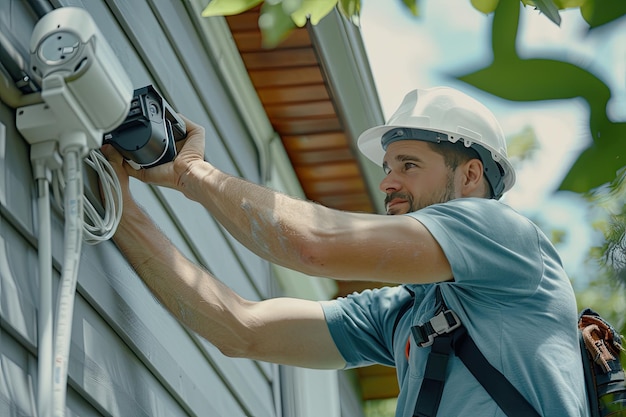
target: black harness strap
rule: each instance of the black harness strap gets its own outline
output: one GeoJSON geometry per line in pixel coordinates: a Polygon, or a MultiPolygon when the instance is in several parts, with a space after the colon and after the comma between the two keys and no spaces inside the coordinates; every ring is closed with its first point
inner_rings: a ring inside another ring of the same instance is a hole
{"type": "Polygon", "coordinates": [[[525,417],[540,416],[533,407],[519,392],[509,381],[506,377],[490,364],[469,335],[465,327],[462,326],[455,331],[454,349],[455,353],[462,361],[468,369],[480,383],[506,415],[510,417],[525,417]]]}
{"type": "Polygon", "coordinates": [[[445,382],[447,366],[452,350],[452,334],[445,334],[436,338],[431,346],[431,351],[428,357],[424,377],[416,403],[413,415],[415,417],[432,417],[436,416],[439,406],[445,382]]]}
{"type": "MultiPolygon", "coordinates": [[[[424,378],[415,406],[413,417],[436,417],[439,406],[445,382],[446,373],[450,354],[454,352],[507,416],[512,417],[541,417],[533,407],[508,380],[505,376],[490,364],[467,332],[466,328],[459,322],[456,327],[445,333],[430,333],[430,326],[413,326],[412,333],[419,347],[429,336],[424,337],[425,332],[430,334],[432,342],[431,351],[428,357],[424,378]]],[[[441,303],[437,313],[447,310],[438,285],[437,288],[437,299],[441,303]]],[[[452,328],[454,323],[447,322],[452,328]]]]}

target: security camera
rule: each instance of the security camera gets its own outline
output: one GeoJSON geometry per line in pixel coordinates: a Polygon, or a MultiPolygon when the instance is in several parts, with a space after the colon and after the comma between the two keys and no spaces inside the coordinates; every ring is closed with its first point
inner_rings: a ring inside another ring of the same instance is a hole
{"type": "Polygon", "coordinates": [[[43,16],[37,23],[32,34],[30,44],[30,68],[32,75],[42,86],[42,98],[46,104],[25,107],[18,110],[18,127],[24,136],[37,136],[34,142],[53,139],[42,137],[74,131],[79,131],[87,133],[87,140],[89,148],[98,148],[102,142],[102,134],[114,129],[124,121],[127,115],[133,95],[133,88],[127,74],[88,12],[79,7],[63,7],[54,10],[43,16]],[[55,129],[41,127],[42,122],[35,119],[56,119],[55,129]]]}
{"type": "Polygon", "coordinates": [[[175,142],[186,138],[186,124],[151,84],[135,90],[133,99],[126,120],[117,128],[113,131],[105,134],[103,142],[112,144],[128,162],[132,166],[136,169],[153,167],[173,160],[177,154],[175,142]]]}
{"type": "Polygon", "coordinates": [[[31,69],[36,79],[44,84],[53,74],[62,77],[83,109],[94,123],[94,126],[106,131],[118,125],[125,119],[132,94],[132,85],[121,64],[88,12],[81,8],[73,7],[63,7],[46,14],[36,25],[32,34],[30,43],[31,69]]]}

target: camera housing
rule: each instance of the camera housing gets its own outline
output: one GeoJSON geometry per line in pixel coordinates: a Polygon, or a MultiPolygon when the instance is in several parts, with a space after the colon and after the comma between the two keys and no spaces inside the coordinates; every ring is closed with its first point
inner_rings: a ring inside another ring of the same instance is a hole
{"type": "Polygon", "coordinates": [[[101,146],[103,133],[115,129],[126,118],[133,92],[133,86],[121,63],[87,11],[77,7],[61,7],[46,14],[35,25],[30,42],[30,69],[32,77],[41,85],[43,102],[19,108],[16,114],[16,126],[30,144],[57,139],[61,151],[69,147],[84,144],[84,154],[89,149],[96,149],[101,146]],[[76,132],[82,132],[85,140],[73,140],[76,132]]]}
{"type": "Polygon", "coordinates": [[[127,161],[135,168],[150,168],[173,160],[177,154],[175,142],[186,138],[186,126],[184,122],[151,84],[135,90],[126,119],[114,130],[104,135],[103,143],[109,143],[114,146],[127,161]]]}
{"type": "Polygon", "coordinates": [[[60,76],[84,113],[95,127],[105,132],[115,128],[123,121],[128,109],[128,101],[131,97],[132,85],[121,63],[87,11],[77,7],[62,7],[47,14],[38,21],[33,31],[30,44],[31,61],[30,66],[33,77],[46,88],[46,81],[56,75],[60,76]]]}

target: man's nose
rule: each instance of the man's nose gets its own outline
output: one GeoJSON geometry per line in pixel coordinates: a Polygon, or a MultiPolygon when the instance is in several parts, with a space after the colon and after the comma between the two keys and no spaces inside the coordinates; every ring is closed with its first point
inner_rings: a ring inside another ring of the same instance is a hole
{"type": "Polygon", "coordinates": [[[400,191],[401,185],[396,175],[394,175],[392,171],[383,178],[379,185],[379,188],[382,192],[387,193],[396,191],[400,191]]]}

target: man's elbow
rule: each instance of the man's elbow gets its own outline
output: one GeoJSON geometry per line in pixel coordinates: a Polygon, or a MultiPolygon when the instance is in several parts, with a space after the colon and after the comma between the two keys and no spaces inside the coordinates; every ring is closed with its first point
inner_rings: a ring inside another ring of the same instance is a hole
{"type": "Polygon", "coordinates": [[[214,337],[209,341],[224,355],[231,358],[245,358],[256,359],[260,357],[258,337],[262,336],[254,329],[258,326],[252,318],[247,318],[241,311],[239,312],[244,318],[240,317],[228,326],[228,330],[220,337],[214,337]]]}
{"type": "Polygon", "coordinates": [[[308,239],[305,241],[300,243],[298,250],[298,255],[296,269],[299,271],[308,275],[315,276],[327,277],[332,275],[329,270],[330,264],[329,262],[330,258],[328,251],[329,245],[325,245],[314,239],[308,239]]]}

